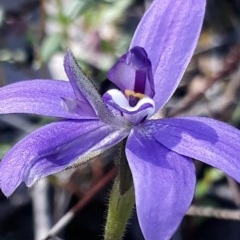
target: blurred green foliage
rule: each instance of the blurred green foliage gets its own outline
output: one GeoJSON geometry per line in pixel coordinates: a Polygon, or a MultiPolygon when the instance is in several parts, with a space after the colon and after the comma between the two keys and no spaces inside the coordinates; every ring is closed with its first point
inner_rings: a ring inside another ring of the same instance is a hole
{"type": "MultiPolygon", "coordinates": [[[[44,37],[39,50],[42,62],[46,62],[58,51],[65,51],[68,47],[69,49],[74,41],[72,35],[72,31],[75,31],[75,34],[81,36],[82,39],[90,37],[88,33],[98,33],[99,38],[97,43],[99,47],[98,51],[109,54],[113,53],[112,49],[119,48],[120,45],[122,49],[121,53],[125,51],[130,40],[128,36],[122,32],[121,33],[122,44],[116,45],[115,39],[107,39],[102,37],[102,31],[108,31],[111,36],[111,31],[115,31],[118,23],[122,21],[128,7],[132,4],[132,0],[107,1],[105,0],[73,0],[68,2],[66,8],[66,1],[60,0],[56,0],[49,3],[47,1],[45,8],[46,13],[42,15],[46,17],[44,22],[45,26],[50,25],[56,26],[54,30],[48,31],[44,37]],[[48,3],[55,9],[52,11],[48,11],[48,3]]],[[[95,46],[91,47],[85,51],[93,51],[95,46]]],[[[86,61],[85,56],[80,57],[81,61],[86,61]]]]}
{"type": "Polygon", "coordinates": [[[207,168],[202,179],[201,179],[197,182],[195,194],[196,198],[203,198],[206,194],[210,192],[210,189],[216,181],[218,181],[224,177],[224,173],[219,170],[215,168],[207,168]]]}
{"type": "Polygon", "coordinates": [[[0,147],[0,159],[5,155],[10,148],[12,146],[9,144],[2,144],[1,142],[0,147]]]}

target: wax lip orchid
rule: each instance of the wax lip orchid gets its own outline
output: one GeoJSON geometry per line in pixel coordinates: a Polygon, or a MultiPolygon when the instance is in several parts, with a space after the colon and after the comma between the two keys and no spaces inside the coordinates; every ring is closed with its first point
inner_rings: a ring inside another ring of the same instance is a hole
{"type": "Polygon", "coordinates": [[[143,17],[135,33],[128,52],[121,57],[108,73],[108,78],[119,88],[108,91],[101,97],[90,81],[82,72],[71,53],[66,54],[64,64],[65,70],[70,82],[51,80],[33,80],[21,82],[0,88],[0,114],[19,113],[30,113],[62,118],[63,120],[52,123],[32,133],[16,144],[6,155],[0,163],[0,186],[3,192],[7,196],[11,195],[21,182],[25,182],[27,186],[31,186],[35,181],[49,175],[60,171],[77,161],[83,162],[97,155],[122,141],[126,141],[125,153],[131,172],[133,181],[137,214],[142,232],[145,238],[151,240],[162,240],[169,239],[176,229],[187,210],[193,197],[195,185],[195,169],[192,159],[198,159],[220,169],[235,179],[240,183],[240,164],[239,160],[240,138],[240,131],[224,123],[212,119],[200,117],[182,117],[158,119],[153,119],[152,115],[164,106],[175,90],[189,62],[195,48],[201,28],[205,9],[205,0],[167,0],[155,0],[143,17]]]}

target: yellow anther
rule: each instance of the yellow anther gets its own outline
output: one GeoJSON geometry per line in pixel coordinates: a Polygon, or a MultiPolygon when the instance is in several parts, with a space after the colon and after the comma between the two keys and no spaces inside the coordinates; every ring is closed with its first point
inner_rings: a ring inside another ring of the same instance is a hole
{"type": "Polygon", "coordinates": [[[131,90],[128,89],[127,88],[124,92],[127,97],[128,97],[132,96],[137,98],[140,99],[144,98],[145,96],[145,95],[141,93],[137,93],[131,90]]]}

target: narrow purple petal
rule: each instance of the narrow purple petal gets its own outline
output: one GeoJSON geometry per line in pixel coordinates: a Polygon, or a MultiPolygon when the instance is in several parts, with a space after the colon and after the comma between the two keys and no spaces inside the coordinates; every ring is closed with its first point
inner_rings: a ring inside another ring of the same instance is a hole
{"type": "MultiPolygon", "coordinates": [[[[166,147],[182,155],[200,160],[221,170],[240,182],[240,131],[222,122],[204,117],[186,117],[182,118],[175,118],[163,119],[154,121],[155,129],[151,127],[152,131],[155,131],[154,136],[157,141],[166,147]]],[[[147,124],[152,125],[149,120],[147,124]]]]}
{"type": "Polygon", "coordinates": [[[72,86],[74,92],[77,99],[81,100],[84,98],[95,110],[96,101],[97,101],[101,102],[101,98],[97,90],[94,86],[90,79],[84,74],[82,70],[77,63],[76,59],[74,57],[70,51],[68,51],[65,56],[64,61],[64,65],[65,71],[67,75],[72,86]]]}
{"type": "Polygon", "coordinates": [[[149,8],[142,19],[136,31],[131,44],[130,49],[135,46],[140,46],[145,49],[152,64],[155,84],[155,94],[154,98],[158,107],[162,107],[168,100],[176,89],[191,58],[198,39],[202,24],[205,8],[206,0],[169,0],[165,1],[159,0],[155,0],[149,8]]]}
{"type": "Polygon", "coordinates": [[[84,119],[84,116],[92,116],[87,118],[91,119],[96,118],[97,118],[95,113],[91,106],[89,106],[89,104],[84,101],[81,101],[77,99],[66,98],[62,98],[62,104],[63,106],[66,110],[67,111],[71,113],[75,113],[82,117],[80,118],[83,119],[84,119]]]}
{"type": "Polygon", "coordinates": [[[123,139],[128,134],[121,130],[115,131],[111,128],[98,120],[85,120],[79,121],[70,120],[68,121],[62,121],[50,124],[32,133],[16,144],[6,155],[0,163],[0,187],[5,195],[8,196],[17,188],[22,181],[26,183],[27,186],[31,186],[36,181],[44,177],[62,170],[75,162],[81,163],[99,154],[108,148],[114,145],[123,139]]]}
{"type": "Polygon", "coordinates": [[[160,144],[154,139],[146,135],[141,129],[138,133],[137,131],[132,132],[128,139],[126,147],[126,154],[133,177],[135,192],[137,213],[141,229],[146,240],[168,240],[177,228],[186,212],[192,200],[195,186],[195,170],[193,162],[189,159],[169,150],[160,144]]]}
{"type": "Polygon", "coordinates": [[[119,117],[120,118],[115,118],[114,114],[107,108],[102,99],[100,95],[94,85],[88,77],[84,74],[82,70],[77,63],[76,59],[74,57],[70,51],[68,51],[64,59],[64,65],[65,71],[69,79],[75,94],[76,98],[80,100],[80,102],[83,98],[87,104],[92,107],[92,108],[101,121],[113,126],[115,125],[122,126],[126,124],[126,122],[123,118],[119,117]]]}
{"type": "MultiPolygon", "coordinates": [[[[69,82],[64,81],[52,80],[31,80],[27,81],[23,81],[0,88],[0,114],[20,113],[24,113],[44,115],[54,117],[68,118],[73,119],[92,118],[96,118],[96,115],[89,115],[87,111],[81,111],[81,115],[76,114],[75,112],[71,112],[67,111],[63,106],[63,99],[65,98],[76,99],[71,86],[69,82]]],[[[82,104],[86,109],[87,107],[86,102],[82,104]]]]}

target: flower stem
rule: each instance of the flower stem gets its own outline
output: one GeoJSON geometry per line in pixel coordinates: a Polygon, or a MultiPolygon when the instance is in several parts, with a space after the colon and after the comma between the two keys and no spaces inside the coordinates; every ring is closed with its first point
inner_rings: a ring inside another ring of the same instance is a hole
{"type": "Polygon", "coordinates": [[[119,185],[119,180],[118,176],[115,180],[111,193],[109,202],[109,206],[107,220],[105,228],[105,235],[104,239],[107,240],[121,240],[124,234],[127,223],[131,215],[134,203],[134,191],[133,186],[129,189],[124,194],[120,194],[119,185]]]}

